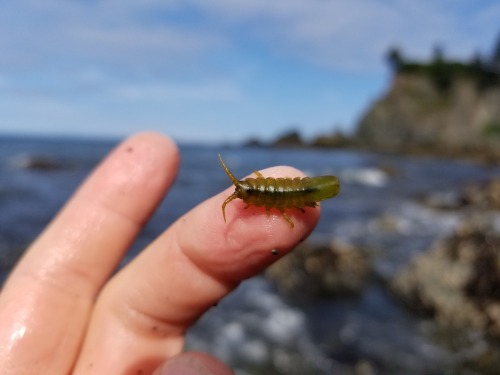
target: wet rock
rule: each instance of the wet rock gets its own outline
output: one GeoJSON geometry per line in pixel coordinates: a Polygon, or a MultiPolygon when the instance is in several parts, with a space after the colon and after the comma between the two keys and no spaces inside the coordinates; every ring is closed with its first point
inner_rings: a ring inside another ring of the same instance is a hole
{"type": "Polygon", "coordinates": [[[329,245],[316,245],[307,243],[299,246],[293,252],[271,266],[265,274],[275,282],[281,293],[292,298],[304,299],[319,297],[344,296],[350,296],[358,294],[363,288],[370,274],[370,267],[367,259],[355,248],[335,242],[329,245]]]}
{"type": "Polygon", "coordinates": [[[472,184],[468,186],[464,189],[463,195],[464,203],[480,208],[496,210],[500,210],[500,177],[497,177],[483,183],[477,184],[472,184]]]}
{"type": "Polygon", "coordinates": [[[463,208],[466,203],[464,200],[463,194],[461,192],[453,190],[448,191],[443,191],[435,192],[425,196],[420,201],[427,207],[440,210],[455,210],[463,208]]]}
{"type": "Polygon", "coordinates": [[[500,233],[491,227],[485,217],[479,219],[470,218],[468,223],[461,226],[452,236],[439,241],[393,279],[392,289],[410,308],[433,317],[442,326],[460,330],[469,329],[479,330],[487,336],[500,339],[500,233]]]}
{"type": "Polygon", "coordinates": [[[459,191],[446,191],[436,192],[422,198],[421,202],[428,207],[436,209],[451,209],[455,210],[469,207],[472,208],[486,210],[500,210],[500,178],[493,178],[485,182],[476,183],[468,185],[459,191]]]}

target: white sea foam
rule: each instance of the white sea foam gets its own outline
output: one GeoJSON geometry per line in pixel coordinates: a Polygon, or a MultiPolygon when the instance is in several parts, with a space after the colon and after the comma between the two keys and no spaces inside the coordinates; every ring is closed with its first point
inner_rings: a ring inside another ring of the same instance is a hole
{"type": "Polygon", "coordinates": [[[318,374],[322,374],[320,367],[330,361],[317,347],[311,337],[304,312],[288,305],[273,291],[267,280],[261,277],[257,277],[247,281],[233,294],[229,298],[203,317],[196,326],[188,335],[187,344],[190,349],[204,350],[212,353],[236,368],[243,367],[279,368],[282,373],[299,374],[311,371],[318,374]],[[207,332],[213,333],[207,336],[207,332]]]}
{"type": "Polygon", "coordinates": [[[380,169],[376,168],[354,168],[350,169],[344,169],[340,174],[341,181],[350,183],[354,183],[367,186],[379,188],[385,187],[388,184],[389,180],[387,173],[380,169]]]}

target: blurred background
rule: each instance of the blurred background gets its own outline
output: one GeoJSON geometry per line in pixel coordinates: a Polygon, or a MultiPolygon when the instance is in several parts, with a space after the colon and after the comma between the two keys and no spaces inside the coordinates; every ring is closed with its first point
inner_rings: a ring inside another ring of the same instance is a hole
{"type": "Polygon", "coordinates": [[[21,254],[95,165],[121,139],[140,130],[156,130],[175,138],[182,152],[178,181],[129,253],[124,263],[183,213],[230,184],[217,159],[219,151],[237,178],[276,164],[289,164],[311,175],[336,174],[342,182],[341,195],[322,205],[322,219],[310,239],[264,274],[250,280],[198,322],[188,336],[187,348],[210,351],[233,366],[238,374],[497,374],[500,367],[500,42],[500,3],[493,0],[382,1],[290,0],[285,2],[208,0],[160,1],[21,1],[0,3],[0,280],[4,279],[21,254]]]}

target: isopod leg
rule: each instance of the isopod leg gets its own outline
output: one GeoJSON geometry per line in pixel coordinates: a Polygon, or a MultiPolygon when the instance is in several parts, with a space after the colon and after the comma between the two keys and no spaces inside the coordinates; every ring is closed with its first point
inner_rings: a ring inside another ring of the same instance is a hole
{"type": "Polygon", "coordinates": [[[224,221],[225,222],[226,222],[225,209],[226,205],[233,200],[237,198],[237,193],[235,192],[224,201],[222,205],[222,210],[224,221]]]}
{"type": "Polygon", "coordinates": [[[264,177],[259,171],[254,170],[253,173],[257,175],[257,177],[261,178],[265,178],[264,177]]]}
{"type": "Polygon", "coordinates": [[[284,210],[280,210],[281,213],[284,218],[290,225],[292,229],[294,228],[294,224],[290,217],[288,216],[284,210]]]}

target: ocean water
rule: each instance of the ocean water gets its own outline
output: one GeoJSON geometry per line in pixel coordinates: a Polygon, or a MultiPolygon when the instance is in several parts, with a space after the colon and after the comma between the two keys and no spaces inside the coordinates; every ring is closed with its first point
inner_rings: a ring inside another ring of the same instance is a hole
{"type": "MultiPolygon", "coordinates": [[[[289,302],[279,295],[268,280],[259,276],[245,282],[232,295],[206,314],[188,334],[187,347],[211,352],[232,365],[239,374],[347,374],[364,373],[397,374],[429,374],[454,373],[461,360],[460,355],[434,341],[428,333],[428,323],[404,310],[387,292],[380,280],[388,280],[401,268],[438,238],[450,233],[463,218],[460,212],[437,212],[419,204],[419,198],[430,193],[454,191],[469,183],[483,181],[493,176],[500,176],[500,168],[450,160],[416,157],[399,157],[349,150],[248,148],[181,145],[181,166],[176,183],[132,248],[124,262],[129,260],[182,214],[207,198],[226,188],[230,182],[220,166],[217,156],[220,152],[236,177],[244,177],[254,170],[276,165],[292,165],[310,175],[337,174],[341,181],[341,192],[338,197],[322,204],[322,219],[309,240],[319,242],[335,240],[374,250],[373,265],[379,280],[369,283],[359,298],[322,300],[301,304],[289,302]],[[391,222],[391,230],[384,230],[381,222],[391,222]]],[[[116,143],[112,141],[20,138],[0,137],[0,280],[4,279],[22,252],[45,226],[78,185],[116,143]],[[42,170],[26,168],[26,163],[39,157],[56,167],[42,170]]]]}

